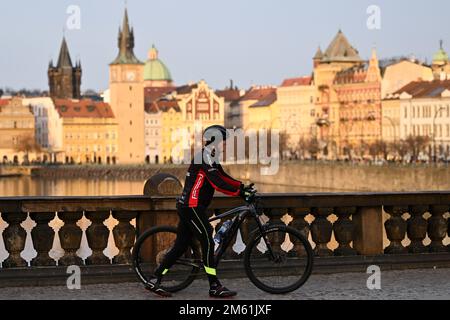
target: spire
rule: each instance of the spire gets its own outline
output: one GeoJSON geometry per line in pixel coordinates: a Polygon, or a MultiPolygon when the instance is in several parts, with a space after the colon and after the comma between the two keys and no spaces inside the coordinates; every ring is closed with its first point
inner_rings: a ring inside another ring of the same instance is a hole
{"type": "Polygon", "coordinates": [[[316,53],[313,58],[313,59],[317,60],[321,60],[323,57],[323,53],[320,47],[321,46],[319,46],[316,53]]]}
{"type": "Polygon", "coordinates": [[[154,44],[153,44],[151,49],[149,51],[148,56],[149,60],[157,60],[158,58],[159,53],[154,44]]]}
{"type": "Polygon", "coordinates": [[[73,65],[71,60],[69,51],[65,37],[63,37],[63,39],[60,50],[57,66],[59,68],[64,67],[68,67],[72,68],[73,65]]]}
{"type": "Polygon", "coordinates": [[[443,50],[443,40],[441,39],[439,43],[440,43],[440,49],[443,50]]]}
{"type": "Polygon", "coordinates": [[[339,30],[335,37],[332,41],[327,49],[324,54],[324,59],[329,62],[360,62],[362,61],[357,50],[350,44],[343,32],[339,28],[339,30]]]}
{"type": "Polygon", "coordinates": [[[122,28],[119,27],[119,34],[118,41],[119,53],[117,57],[111,64],[143,64],[135,56],[133,51],[134,47],[134,33],[132,28],[130,27],[127,8],[125,8],[124,16],[122,26],[122,28]]]}

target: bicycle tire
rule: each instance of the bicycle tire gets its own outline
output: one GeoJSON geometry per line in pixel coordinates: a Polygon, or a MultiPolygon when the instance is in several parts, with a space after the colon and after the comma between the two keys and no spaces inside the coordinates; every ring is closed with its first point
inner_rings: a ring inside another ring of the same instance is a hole
{"type": "Polygon", "coordinates": [[[313,265],[314,255],[313,250],[308,240],[297,230],[291,227],[280,225],[275,225],[264,228],[263,234],[257,230],[253,233],[250,241],[246,247],[244,255],[244,265],[247,276],[255,286],[264,291],[273,294],[285,294],[296,290],[302,286],[307,281],[311,274],[313,265]],[[255,273],[252,268],[251,258],[251,254],[254,247],[257,246],[263,236],[275,231],[281,231],[294,236],[300,241],[304,248],[307,255],[307,262],[305,270],[301,277],[291,285],[281,288],[272,287],[262,282],[255,273]]]}
{"type": "MultiPolygon", "coordinates": [[[[137,239],[132,251],[132,261],[133,269],[140,281],[145,284],[149,280],[147,276],[142,272],[140,265],[139,253],[142,245],[145,241],[149,237],[161,232],[167,233],[167,232],[176,234],[178,230],[174,227],[170,226],[157,226],[151,228],[147,230],[137,239]]],[[[165,290],[169,292],[176,292],[184,289],[188,287],[196,278],[199,271],[199,267],[193,267],[189,275],[187,275],[186,279],[179,284],[174,286],[170,286],[162,285],[161,287],[165,290]]],[[[195,256],[198,251],[192,250],[195,256]]],[[[187,247],[190,248],[191,246],[187,247]]]]}

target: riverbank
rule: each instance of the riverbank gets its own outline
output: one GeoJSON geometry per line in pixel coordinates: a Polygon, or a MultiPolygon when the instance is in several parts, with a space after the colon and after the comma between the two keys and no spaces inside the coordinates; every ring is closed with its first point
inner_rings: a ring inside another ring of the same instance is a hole
{"type": "MultiPolygon", "coordinates": [[[[291,161],[280,163],[279,169],[276,175],[267,176],[261,175],[260,166],[254,165],[241,165],[235,164],[226,166],[226,170],[232,175],[244,181],[250,181],[268,186],[273,186],[273,192],[288,192],[292,188],[316,191],[326,190],[343,191],[413,191],[436,190],[450,190],[450,167],[446,164],[401,164],[391,163],[379,165],[363,163],[314,161],[291,161]]],[[[118,165],[114,166],[86,165],[82,166],[47,166],[33,167],[30,172],[32,180],[82,179],[100,181],[139,181],[143,182],[155,174],[162,172],[171,173],[183,181],[188,165],[147,165],[125,166],[118,165]]]]}

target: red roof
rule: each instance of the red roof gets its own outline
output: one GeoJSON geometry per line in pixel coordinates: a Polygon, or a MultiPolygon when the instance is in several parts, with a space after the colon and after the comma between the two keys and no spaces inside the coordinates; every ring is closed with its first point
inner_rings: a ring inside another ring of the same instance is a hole
{"type": "Polygon", "coordinates": [[[281,85],[281,87],[300,86],[306,86],[310,85],[312,81],[312,77],[310,76],[304,76],[306,77],[301,77],[285,79],[281,85]]]}
{"type": "Polygon", "coordinates": [[[257,102],[249,107],[252,107],[250,108],[259,107],[264,107],[269,106],[274,103],[277,99],[277,95],[276,91],[268,94],[262,98],[257,102]]]}
{"type": "Polygon", "coordinates": [[[415,81],[411,82],[394,93],[394,94],[400,94],[405,92],[411,95],[415,98],[428,97],[438,97],[446,90],[450,90],[450,80],[436,80],[432,81],[415,81]]]}
{"type": "Polygon", "coordinates": [[[3,106],[5,106],[9,104],[10,100],[11,99],[0,99],[0,107],[3,106]]]}
{"type": "Polygon", "coordinates": [[[164,95],[165,95],[175,90],[175,87],[171,86],[167,86],[169,87],[148,87],[144,89],[144,93],[145,101],[146,103],[150,103],[159,99],[164,95]]]}
{"type": "Polygon", "coordinates": [[[54,99],[55,107],[59,114],[63,118],[114,118],[113,112],[109,104],[103,102],[99,102],[88,99],[79,100],[61,99],[54,99]]]}
{"type": "Polygon", "coordinates": [[[181,112],[181,110],[176,100],[158,100],[160,101],[155,101],[150,103],[146,103],[145,106],[145,111],[149,113],[156,113],[160,111],[164,112],[168,112],[172,107],[176,112],[181,112]]]}
{"type": "Polygon", "coordinates": [[[271,87],[267,88],[252,87],[251,89],[246,92],[242,98],[240,98],[240,101],[253,100],[258,100],[258,101],[262,99],[268,95],[274,92],[276,92],[276,88],[271,87]]]}
{"type": "Polygon", "coordinates": [[[226,102],[231,101],[235,101],[239,99],[240,97],[240,90],[234,89],[226,89],[224,90],[218,90],[215,92],[217,96],[222,97],[223,97],[226,102]]]}

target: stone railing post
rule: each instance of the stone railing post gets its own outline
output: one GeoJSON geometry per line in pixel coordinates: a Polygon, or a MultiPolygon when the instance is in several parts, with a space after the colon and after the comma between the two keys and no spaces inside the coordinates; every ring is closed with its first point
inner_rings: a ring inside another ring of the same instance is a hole
{"type": "Polygon", "coordinates": [[[21,224],[27,217],[27,213],[18,212],[16,213],[3,213],[1,214],[4,221],[6,221],[9,225],[2,233],[5,248],[9,255],[7,259],[2,263],[3,268],[7,268],[26,267],[27,263],[20,255],[23,250],[24,250],[26,238],[26,232],[21,224]]]}
{"type": "Polygon", "coordinates": [[[86,260],[86,265],[95,265],[110,264],[111,262],[109,258],[104,255],[103,251],[107,247],[109,235],[109,230],[103,223],[110,215],[110,211],[100,211],[96,212],[85,212],[85,217],[90,220],[91,220],[92,224],[87,228],[86,233],[87,240],[92,253],[86,260]]]}
{"type": "Polygon", "coordinates": [[[130,221],[137,216],[137,213],[133,211],[113,211],[113,217],[120,222],[113,228],[113,234],[114,240],[119,252],[113,259],[113,264],[131,264],[131,251],[130,251],[134,244],[136,234],[135,229],[131,224],[130,221]]]}
{"type": "Polygon", "coordinates": [[[383,253],[383,235],[382,212],[382,206],[377,207],[358,207],[356,213],[351,217],[354,224],[354,231],[353,248],[361,255],[378,255],[383,253]]]}
{"type": "Polygon", "coordinates": [[[49,256],[49,253],[52,248],[55,234],[53,228],[49,226],[49,222],[53,220],[55,216],[55,212],[50,212],[46,213],[30,213],[30,218],[38,224],[32,229],[31,234],[32,239],[34,248],[37,252],[37,256],[31,261],[31,266],[52,266],[56,265],[56,261],[49,256]]]}
{"type": "Polygon", "coordinates": [[[63,266],[74,265],[82,265],[83,261],[81,257],[77,256],[76,251],[80,248],[82,236],[82,231],[80,227],[76,224],[83,216],[83,212],[79,211],[80,212],[58,212],[58,217],[65,223],[58,232],[62,249],[64,249],[65,253],[63,257],[60,258],[58,264],[63,266]]]}
{"type": "Polygon", "coordinates": [[[387,254],[402,254],[407,253],[407,249],[403,246],[402,241],[406,235],[407,226],[407,222],[403,219],[402,214],[408,212],[408,206],[385,206],[384,209],[391,217],[385,222],[386,235],[391,244],[383,251],[387,254]]]}
{"type": "Polygon", "coordinates": [[[316,245],[314,250],[316,255],[321,256],[329,256],[333,254],[332,250],[330,250],[327,246],[331,239],[333,227],[331,222],[326,218],[333,213],[333,208],[312,208],[311,213],[315,218],[311,225],[311,230],[312,238],[316,245]]]}
{"type": "Polygon", "coordinates": [[[431,205],[430,208],[430,212],[432,215],[428,220],[428,235],[431,240],[429,247],[429,252],[446,252],[447,250],[443,243],[443,239],[446,237],[447,231],[447,223],[443,215],[445,213],[449,211],[449,207],[442,205],[431,205]]]}
{"type": "Polygon", "coordinates": [[[349,255],[356,255],[356,250],[349,245],[353,241],[355,232],[355,228],[354,224],[352,220],[350,220],[350,216],[355,214],[356,210],[356,207],[337,207],[334,211],[339,220],[334,222],[333,227],[335,238],[339,245],[334,251],[334,255],[340,256],[349,255]]]}
{"type": "Polygon", "coordinates": [[[408,253],[424,253],[429,250],[424,246],[423,242],[426,236],[427,232],[427,220],[423,217],[424,213],[428,211],[429,207],[424,205],[420,206],[416,205],[414,206],[410,206],[409,211],[411,217],[407,221],[407,232],[408,238],[412,241],[408,247],[408,253]]]}
{"type": "MultiPolygon", "coordinates": [[[[146,196],[179,196],[182,192],[182,186],[179,180],[173,175],[165,173],[160,173],[153,176],[145,182],[143,194],[146,196]]],[[[151,227],[155,226],[160,222],[172,225],[178,223],[178,217],[171,212],[170,217],[166,217],[166,214],[161,220],[155,213],[147,212],[140,212],[137,218],[136,226],[138,232],[138,236],[151,227]]],[[[158,216],[160,216],[160,212],[158,212],[158,216]]]]}
{"type": "MultiPolygon", "coordinates": [[[[290,226],[296,229],[307,239],[308,239],[310,231],[310,227],[308,223],[305,219],[305,216],[309,214],[309,208],[288,208],[288,212],[293,219],[289,225],[290,226]]],[[[294,250],[292,250],[292,256],[305,256],[306,251],[301,243],[295,239],[291,239],[294,245],[294,250]]]]}

